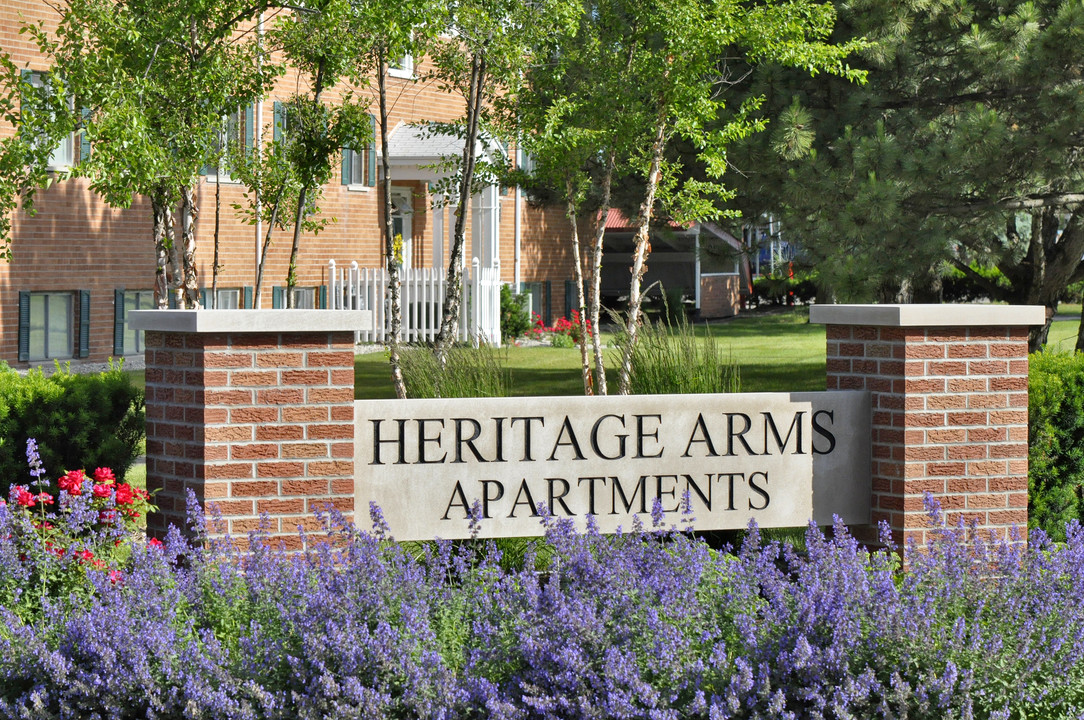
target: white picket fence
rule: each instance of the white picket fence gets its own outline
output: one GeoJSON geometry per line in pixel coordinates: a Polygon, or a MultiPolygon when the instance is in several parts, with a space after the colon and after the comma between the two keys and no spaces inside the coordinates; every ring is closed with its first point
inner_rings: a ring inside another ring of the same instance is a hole
{"type": "MultiPolygon", "coordinates": [[[[374,312],[374,330],[357,332],[358,343],[386,343],[391,331],[390,274],[385,268],[360,268],[356,261],[340,268],[332,258],[329,262],[328,309],[366,309],[374,312]]],[[[400,339],[405,342],[429,342],[435,340],[440,330],[447,284],[445,271],[439,267],[400,270],[400,288],[402,315],[400,339]]],[[[500,269],[498,260],[489,268],[481,268],[476,257],[463,276],[463,291],[459,322],[459,340],[477,345],[481,342],[500,345],[500,269]]]]}

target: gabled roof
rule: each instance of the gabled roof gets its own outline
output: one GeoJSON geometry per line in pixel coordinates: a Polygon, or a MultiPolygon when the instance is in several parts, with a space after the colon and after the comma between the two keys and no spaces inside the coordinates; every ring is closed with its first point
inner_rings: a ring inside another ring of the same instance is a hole
{"type": "MultiPolygon", "coordinates": [[[[400,124],[389,133],[388,140],[389,162],[395,168],[394,178],[405,180],[422,180],[435,181],[447,174],[434,166],[451,157],[461,157],[465,140],[455,135],[437,130],[427,124],[400,124]]],[[[499,140],[484,137],[477,142],[477,157],[492,161],[506,152],[499,140]]]]}

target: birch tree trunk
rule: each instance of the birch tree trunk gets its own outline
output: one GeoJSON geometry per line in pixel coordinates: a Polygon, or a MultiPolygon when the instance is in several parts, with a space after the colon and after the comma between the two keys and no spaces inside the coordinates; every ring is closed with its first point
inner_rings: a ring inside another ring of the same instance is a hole
{"type": "Polygon", "coordinates": [[[215,214],[214,237],[214,254],[212,268],[212,282],[210,295],[212,308],[217,308],[217,282],[220,269],[220,230],[221,208],[221,184],[219,181],[215,188],[215,214]]]}
{"type": "MultiPolygon", "coordinates": [[[[390,365],[394,389],[398,399],[405,399],[407,395],[401,367],[400,348],[400,338],[402,327],[401,280],[401,251],[396,253],[393,230],[390,167],[390,156],[388,142],[388,114],[386,84],[386,60],[385,53],[382,49],[377,52],[377,80],[378,86],[383,180],[382,185],[382,197],[384,212],[383,230],[389,276],[391,311],[391,323],[389,344],[390,365]]],[[[401,248],[405,246],[406,238],[402,238],[401,248]]]]}
{"type": "Polygon", "coordinates": [[[256,304],[259,308],[262,303],[262,284],[266,260],[271,242],[274,229],[277,221],[283,193],[284,187],[279,189],[279,191],[274,201],[267,230],[264,237],[255,281],[254,294],[256,304]]]}
{"type": "Polygon", "coordinates": [[[440,332],[437,337],[435,351],[438,366],[443,370],[449,349],[456,341],[460,308],[462,304],[462,273],[465,238],[465,224],[471,201],[471,190],[475,160],[475,148],[479,132],[482,87],[485,77],[485,59],[474,54],[471,61],[471,74],[467,100],[466,133],[459,186],[459,195],[447,275],[447,287],[440,332]]]}
{"type": "Polygon", "coordinates": [[[623,348],[618,380],[619,384],[618,393],[625,396],[631,391],[631,363],[637,340],[642,300],[641,289],[643,276],[646,270],[646,262],[651,250],[649,239],[649,229],[666,141],[666,113],[664,104],[657,118],[654,139],[652,145],[651,163],[647,178],[645,197],[638,214],[635,250],[631,274],[629,304],[625,330],[625,344],[623,348]]]}
{"type": "Polygon", "coordinates": [[[156,192],[151,196],[152,212],[152,233],[155,247],[156,261],[154,293],[158,309],[164,309],[168,307],[168,296],[169,288],[168,275],[170,263],[170,250],[167,228],[168,201],[163,192],[156,192]]]}
{"type": "Polygon", "coordinates": [[[195,204],[195,193],[192,185],[184,185],[181,190],[182,194],[181,214],[182,246],[182,292],[178,295],[183,304],[179,302],[178,306],[190,309],[199,307],[198,274],[195,263],[196,241],[194,227],[195,218],[197,211],[195,204]]]}
{"type": "Polygon", "coordinates": [[[601,341],[600,316],[601,270],[606,216],[610,208],[613,175],[616,163],[616,142],[610,148],[607,157],[607,162],[601,185],[601,205],[595,222],[590,271],[591,290],[589,296],[592,344],[595,362],[595,385],[597,394],[606,395],[608,391],[601,341]]]}
{"type": "Polygon", "coordinates": [[[594,395],[588,347],[585,294],[583,269],[578,231],[576,206],[574,189],[570,178],[566,183],[566,215],[570,224],[570,242],[573,258],[574,276],[578,294],[577,299],[579,338],[578,344],[580,352],[582,378],[585,396],[594,395]]]}

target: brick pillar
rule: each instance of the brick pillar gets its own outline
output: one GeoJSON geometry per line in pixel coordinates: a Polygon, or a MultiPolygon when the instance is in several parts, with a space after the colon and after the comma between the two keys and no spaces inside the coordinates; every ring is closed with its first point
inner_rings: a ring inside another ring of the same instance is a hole
{"type": "Polygon", "coordinates": [[[148,517],[148,532],[161,537],[170,523],[185,527],[187,490],[191,489],[202,504],[217,506],[231,535],[242,536],[259,524],[261,513],[269,517],[271,534],[291,547],[300,547],[297,528],[316,529],[313,511],[330,504],[352,516],[354,485],[354,332],[369,316],[368,312],[311,310],[155,310],[130,313],[134,327],[146,330],[147,485],[161,511],[148,517]]]}
{"type": "MultiPolygon", "coordinates": [[[[1014,525],[1026,531],[1028,495],[1028,327],[1045,321],[1045,309],[1039,306],[946,305],[818,305],[811,309],[810,322],[826,324],[827,389],[869,389],[872,402],[872,522],[888,521],[897,545],[912,537],[923,545],[928,521],[923,499],[928,491],[938,499],[950,523],[960,518],[1003,535],[1014,525]]],[[[855,530],[861,540],[876,542],[875,527],[855,530]]]]}

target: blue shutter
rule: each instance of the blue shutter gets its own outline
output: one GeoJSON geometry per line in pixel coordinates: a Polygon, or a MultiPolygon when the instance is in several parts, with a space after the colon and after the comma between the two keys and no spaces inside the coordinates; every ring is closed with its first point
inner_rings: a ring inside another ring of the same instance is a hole
{"type": "Polygon", "coordinates": [[[30,292],[20,291],[18,295],[18,353],[17,358],[19,362],[29,362],[29,357],[30,312],[30,292]]]}
{"type": "Polygon", "coordinates": [[[552,304],[552,286],[551,281],[546,280],[544,284],[544,290],[543,294],[544,302],[544,311],[543,315],[545,324],[548,326],[552,326],[552,312],[551,308],[552,304]]]}
{"type": "Polygon", "coordinates": [[[200,304],[202,308],[210,308],[211,306],[210,299],[211,301],[211,295],[210,290],[206,288],[202,288],[200,291],[200,304]]]}
{"type": "Polygon", "coordinates": [[[272,309],[281,309],[285,307],[285,288],[276,285],[272,290],[272,309]]]}
{"type": "Polygon", "coordinates": [[[81,358],[85,358],[89,356],[90,314],[90,290],[81,290],[79,293],[79,312],[78,335],[78,350],[77,357],[81,358]]]}
{"type": "Polygon", "coordinates": [[[327,309],[328,289],[327,285],[321,285],[319,289],[319,296],[318,309],[327,309]]]}
{"type": "Polygon", "coordinates": [[[349,185],[351,182],[351,166],[354,152],[348,148],[342,148],[341,151],[342,155],[341,170],[341,185],[349,185]]]}
{"type": "Polygon", "coordinates": [[[570,280],[565,280],[565,302],[564,317],[571,319],[571,313],[573,309],[578,309],[578,301],[575,281],[570,280]]]}
{"type": "Polygon", "coordinates": [[[376,145],[375,141],[376,135],[376,120],[374,115],[370,114],[371,140],[368,147],[368,174],[366,180],[368,187],[375,187],[376,183],[376,145]]]}
{"type": "Polygon", "coordinates": [[[243,303],[242,307],[245,309],[253,309],[253,286],[244,286],[243,291],[243,303]]]}
{"type": "Polygon", "coordinates": [[[246,152],[246,156],[251,156],[254,146],[255,129],[254,124],[254,105],[250,104],[245,108],[244,119],[244,144],[246,152]]]}
{"type": "Polygon", "coordinates": [[[91,145],[86,128],[89,122],[92,112],[89,108],[81,108],[82,128],[80,132],[80,163],[89,158],[91,153],[91,145]]]}
{"type": "Polygon", "coordinates": [[[124,290],[114,289],[114,317],[113,340],[113,355],[119,357],[124,355],[124,342],[126,311],[124,300],[124,290]]]}
{"type": "Polygon", "coordinates": [[[273,106],[273,141],[277,143],[282,141],[285,127],[285,114],[283,104],[278,101],[274,101],[273,106]]]}

